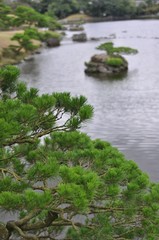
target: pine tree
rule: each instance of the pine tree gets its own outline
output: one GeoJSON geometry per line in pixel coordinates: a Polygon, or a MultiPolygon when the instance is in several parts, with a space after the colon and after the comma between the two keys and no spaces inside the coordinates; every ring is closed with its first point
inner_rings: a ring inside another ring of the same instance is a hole
{"type": "Polygon", "coordinates": [[[0,69],[0,86],[1,90],[0,107],[0,211],[11,212],[15,213],[15,219],[9,219],[5,224],[1,218],[0,230],[2,240],[21,239],[39,240],[44,239],[56,239],[61,233],[67,239],[77,240],[112,239],[142,239],[159,239],[159,185],[150,182],[149,177],[139,169],[135,162],[126,159],[122,153],[108,143],[98,139],[92,140],[89,136],[79,131],[81,124],[92,117],[93,109],[87,102],[85,96],[72,96],[68,93],[56,93],[39,95],[37,89],[32,88],[28,90],[26,86],[18,80],[19,70],[13,66],[7,66],[0,69]]]}

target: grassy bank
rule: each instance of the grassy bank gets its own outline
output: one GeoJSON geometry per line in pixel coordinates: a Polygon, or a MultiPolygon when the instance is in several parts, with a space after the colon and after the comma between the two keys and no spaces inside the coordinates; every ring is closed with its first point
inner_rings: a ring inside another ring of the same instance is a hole
{"type": "Polygon", "coordinates": [[[62,24],[80,24],[88,22],[97,22],[114,21],[128,20],[143,19],[159,19],[159,16],[154,14],[148,15],[135,16],[133,17],[129,16],[117,17],[110,16],[104,17],[92,17],[85,14],[73,14],[59,21],[62,24]]]}
{"type": "Polygon", "coordinates": [[[11,45],[17,45],[16,41],[11,41],[11,39],[15,33],[20,33],[23,31],[0,31],[0,66],[7,64],[12,64],[16,62],[16,60],[11,58],[5,57],[3,55],[3,49],[8,48],[10,44],[11,45]]]}
{"type": "MultiPolygon", "coordinates": [[[[15,64],[20,61],[29,54],[22,52],[22,54],[13,58],[12,56],[5,56],[4,58],[3,51],[3,50],[9,47],[9,45],[15,45],[15,46],[19,44],[15,41],[12,41],[11,39],[16,33],[20,33],[24,32],[21,30],[17,30],[19,31],[0,31],[0,66],[2,66],[8,64],[15,64]]],[[[40,48],[40,42],[38,41],[34,41],[35,44],[39,45],[40,48]]]]}
{"type": "Polygon", "coordinates": [[[93,18],[85,14],[80,14],[81,13],[77,14],[74,14],[67,17],[59,21],[61,24],[65,24],[78,23],[89,22],[93,21],[93,18]]]}
{"type": "Polygon", "coordinates": [[[20,30],[22,31],[1,31],[0,34],[0,49],[5,48],[7,48],[10,44],[14,45],[18,44],[15,42],[10,40],[13,36],[13,35],[17,33],[21,33],[24,31],[20,30]]]}

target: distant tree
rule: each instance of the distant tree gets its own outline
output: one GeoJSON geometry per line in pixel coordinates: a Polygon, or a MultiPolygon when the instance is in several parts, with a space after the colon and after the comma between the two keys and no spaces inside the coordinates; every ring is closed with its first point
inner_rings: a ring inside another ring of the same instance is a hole
{"type": "Polygon", "coordinates": [[[22,6],[18,6],[15,12],[15,13],[17,17],[15,20],[15,25],[19,26],[23,24],[27,24],[29,26],[33,26],[37,25],[38,22],[41,17],[41,15],[36,11],[32,8],[31,7],[20,5],[22,6]]]}
{"type": "Polygon", "coordinates": [[[145,3],[149,6],[151,6],[157,3],[157,0],[145,0],[145,3]]]}
{"type": "Polygon", "coordinates": [[[49,4],[48,9],[48,14],[51,16],[57,16],[59,18],[64,18],[69,15],[75,13],[79,12],[80,9],[79,4],[77,0],[55,0],[50,3],[52,4],[49,4]]]}
{"type": "Polygon", "coordinates": [[[41,14],[32,8],[28,6],[21,5],[17,7],[15,11],[16,18],[14,20],[13,24],[16,26],[26,25],[30,27],[36,27],[34,26],[41,27],[47,27],[52,29],[56,29],[61,28],[61,25],[54,19],[53,18],[43,14],[41,14]]]}
{"type": "Polygon", "coordinates": [[[90,15],[97,17],[100,17],[98,16],[102,17],[104,13],[105,15],[106,11],[106,7],[107,3],[105,3],[105,0],[97,1],[99,0],[94,0],[87,2],[87,5],[86,12],[90,15]]]}
{"type": "Polygon", "coordinates": [[[132,0],[110,0],[112,1],[106,0],[92,0],[88,2],[87,7],[87,11],[90,15],[99,17],[108,16],[123,16],[128,15],[130,16],[134,14],[136,9],[135,2],[132,0]]]}
{"type": "Polygon", "coordinates": [[[155,14],[153,15],[158,14],[159,10],[159,4],[155,4],[158,2],[154,0],[155,1],[151,0],[149,1],[147,0],[144,8],[143,9],[142,14],[147,15],[155,14]]]}
{"type": "Polygon", "coordinates": [[[41,0],[38,5],[39,12],[42,13],[46,13],[48,10],[48,6],[54,1],[52,0],[41,0]]]}
{"type": "Polygon", "coordinates": [[[144,14],[145,12],[146,7],[146,3],[142,2],[144,3],[141,3],[137,6],[136,11],[136,15],[140,15],[139,16],[144,14]]]}
{"type": "Polygon", "coordinates": [[[19,70],[13,66],[7,66],[0,69],[0,86],[1,90],[0,107],[0,210],[9,213],[16,213],[16,217],[8,219],[6,224],[1,217],[0,227],[2,240],[21,239],[37,240],[44,239],[57,239],[58,235],[63,234],[63,239],[77,240],[112,239],[124,240],[129,239],[159,239],[159,184],[151,183],[147,175],[141,171],[133,161],[125,159],[122,153],[108,143],[100,140],[91,140],[86,134],[79,132],[80,125],[92,117],[93,109],[87,102],[84,96],[73,97],[68,93],[58,93],[37,95],[39,90],[32,88],[28,91],[24,83],[18,82],[19,70]]]}
{"type": "Polygon", "coordinates": [[[37,8],[39,12],[44,13],[49,13],[50,16],[56,16],[59,18],[63,18],[71,14],[77,13],[82,11],[83,12],[96,17],[110,16],[123,16],[127,15],[131,16],[135,14],[136,10],[136,1],[134,0],[83,0],[42,0],[37,3],[36,9],[37,8]]]}
{"type": "Polygon", "coordinates": [[[116,9],[115,7],[114,15],[121,16],[133,16],[135,14],[136,10],[136,5],[134,0],[119,0],[117,1],[116,2],[116,9]]]}

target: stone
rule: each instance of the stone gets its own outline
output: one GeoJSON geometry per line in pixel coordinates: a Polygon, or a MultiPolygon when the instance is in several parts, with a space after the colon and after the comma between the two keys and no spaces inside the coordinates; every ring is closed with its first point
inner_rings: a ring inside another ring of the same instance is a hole
{"type": "Polygon", "coordinates": [[[60,45],[60,40],[56,38],[50,38],[46,40],[46,45],[49,47],[55,47],[60,45]]]}
{"type": "Polygon", "coordinates": [[[104,63],[106,61],[107,55],[105,54],[95,54],[95,55],[91,57],[91,62],[104,63]]]}
{"type": "Polygon", "coordinates": [[[72,40],[75,41],[79,42],[83,42],[87,41],[87,37],[86,33],[82,33],[78,34],[75,34],[72,36],[72,40]]]}

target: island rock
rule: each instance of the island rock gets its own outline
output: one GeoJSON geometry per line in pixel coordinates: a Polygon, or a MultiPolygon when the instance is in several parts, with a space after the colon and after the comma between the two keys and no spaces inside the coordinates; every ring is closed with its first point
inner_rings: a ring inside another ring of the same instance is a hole
{"type": "Polygon", "coordinates": [[[109,75],[116,74],[124,72],[128,70],[128,63],[126,60],[126,59],[119,55],[115,55],[111,56],[106,54],[97,54],[93,56],[92,56],[90,61],[87,63],[85,63],[86,66],[85,73],[90,74],[98,74],[109,75]]]}

